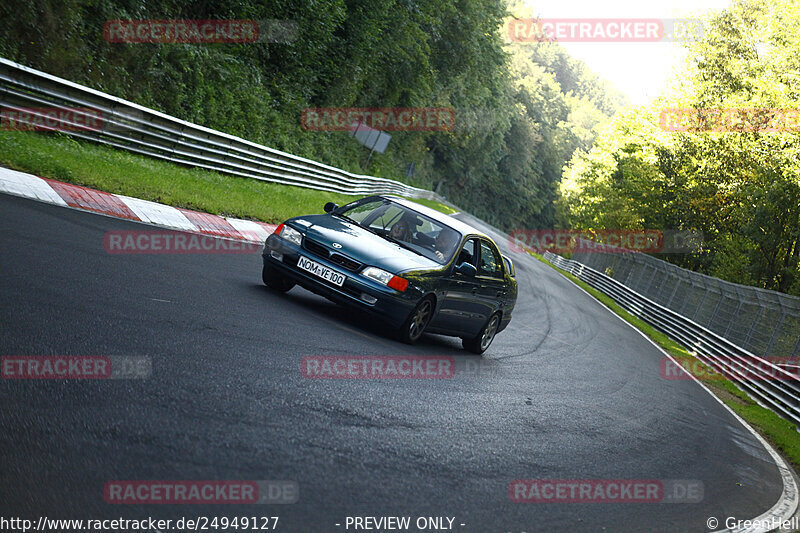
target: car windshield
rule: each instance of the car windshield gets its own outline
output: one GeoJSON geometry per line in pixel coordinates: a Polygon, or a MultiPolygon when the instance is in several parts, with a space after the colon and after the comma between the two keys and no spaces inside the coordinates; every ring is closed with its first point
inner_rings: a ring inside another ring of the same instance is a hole
{"type": "Polygon", "coordinates": [[[339,209],[334,214],[357,224],[402,247],[433,260],[440,264],[447,264],[452,257],[460,241],[461,236],[459,232],[420,213],[386,199],[374,199],[374,200],[354,202],[339,209]]]}

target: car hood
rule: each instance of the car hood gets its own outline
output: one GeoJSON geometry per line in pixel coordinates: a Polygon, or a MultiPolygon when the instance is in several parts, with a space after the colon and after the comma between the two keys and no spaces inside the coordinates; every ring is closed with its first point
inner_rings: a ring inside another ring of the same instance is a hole
{"type": "Polygon", "coordinates": [[[391,242],[357,225],[328,214],[297,217],[288,221],[291,225],[303,230],[308,237],[330,248],[333,242],[339,243],[342,247],[339,251],[357,261],[395,273],[422,270],[442,269],[443,265],[391,242]]]}

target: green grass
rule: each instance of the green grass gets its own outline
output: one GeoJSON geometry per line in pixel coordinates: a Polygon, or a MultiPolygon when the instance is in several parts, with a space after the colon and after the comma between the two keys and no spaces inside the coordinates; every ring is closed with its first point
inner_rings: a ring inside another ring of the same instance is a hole
{"type": "MultiPolygon", "coordinates": [[[[0,165],[38,175],[105,191],[216,214],[277,223],[294,216],[322,212],[324,204],[330,200],[342,206],[360,197],[271,183],[182,166],[138,155],[92,143],[77,141],[65,135],[39,133],[2,131],[0,135],[0,165]]],[[[446,214],[456,213],[455,209],[433,200],[411,199],[416,202],[446,214]]]]}
{"type": "MultiPolygon", "coordinates": [[[[60,134],[0,131],[0,165],[41,176],[105,191],[144,199],[175,206],[228,216],[278,223],[290,217],[313,213],[322,213],[324,204],[330,201],[342,205],[355,200],[359,197],[271,183],[249,178],[229,176],[210,171],[186,167],[87,142],[81,142],[60,134]]],[[[420,203],[444,212],[454,211],[448,207],[433,201],[419,200],[420,203]]]]}
{"type": "Polygon", "coordinates": [[[530,253],[536,258],[562,274],[653,340],[685,367],[697,369],[696,376],[727,405],[757,430],[791,463],[795,470],[800,469],[800,434],[794,424],[780,417],[772,411],[761,406],[751,399],[749,395],[699,361],[687,350],[669,337],[620,307],[613,299],[582,281],[571,274],[549,263],[540,254],[530,253]]]}

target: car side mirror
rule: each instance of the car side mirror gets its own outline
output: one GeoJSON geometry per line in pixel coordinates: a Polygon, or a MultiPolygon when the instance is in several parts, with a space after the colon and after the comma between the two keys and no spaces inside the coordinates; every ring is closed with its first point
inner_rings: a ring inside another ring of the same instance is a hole
{"type": "Polygon", "coordinates": [[[477,274],[477,270],[475,266],[469,263],[463,262],[454,269],[458,273],[468,277],[475,277],[477,274]]]}
{"type": "Polygon", "coordinates": [[[333,211],[339,207],[337,203],[331,202],[329,202],[324,205],[324,209],[325,213],[329,213],[333,211]]]}

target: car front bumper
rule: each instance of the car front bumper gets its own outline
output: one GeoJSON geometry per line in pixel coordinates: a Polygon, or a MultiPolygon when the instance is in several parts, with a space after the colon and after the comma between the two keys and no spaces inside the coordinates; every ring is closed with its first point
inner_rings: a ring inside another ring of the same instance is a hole
{"type": "Polygon", "coordinates": [[[299,285],[334,302],[364,311],[380,319],[393,327],[400,327],[405,321],[422,295],[421,291],[411,285],[402,293],[363,276],[358,272],[351,271],[280,237],[272,233],[266,240],[262,257],[265,265],[273,268],[299,285]],[[312,260],[344,276],[345,280],[341,287],[297,267],[297,263],[300,255],[312,260]],[[375,303],[370,303],[373,297],[375,303]]]}

